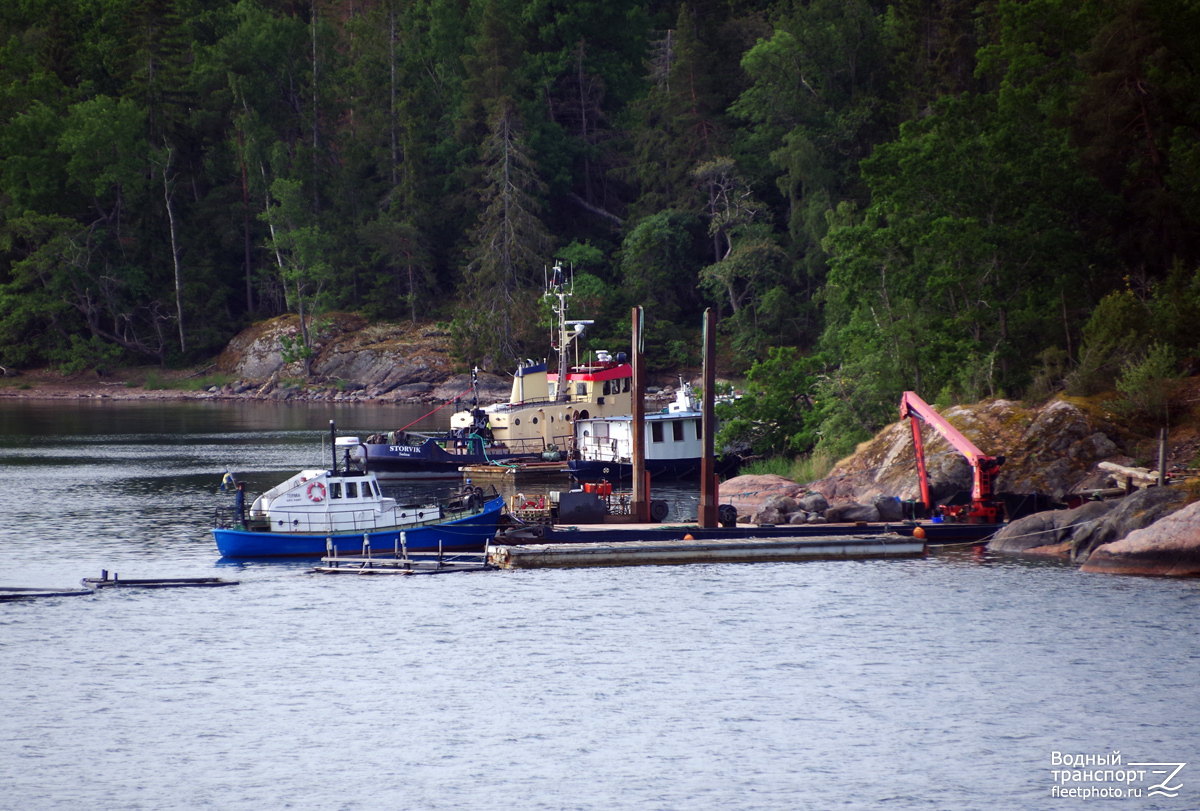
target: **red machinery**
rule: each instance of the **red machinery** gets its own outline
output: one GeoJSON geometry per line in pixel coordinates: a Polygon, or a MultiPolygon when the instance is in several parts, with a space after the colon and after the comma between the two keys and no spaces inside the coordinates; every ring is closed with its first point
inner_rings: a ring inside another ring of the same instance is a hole
{"type": "Polygon", "coordinates": [[[971,505],[967,506],[946,507],[942,510],[948,517],[969,523],[1000,523],[1003,519],[1003,503],[994,497],[992,480],[1005,460],[1004,456],[989,456],[984,454],[969,440],[912,391],[903,393],[900,408],[901,419],[909,418],[911,423],[921,494],[927,513],[932,513],[933,507],[930,497],[923,445],[918,420],[923,420],[929,424],[969,461],[974,473],[971,505]]]}

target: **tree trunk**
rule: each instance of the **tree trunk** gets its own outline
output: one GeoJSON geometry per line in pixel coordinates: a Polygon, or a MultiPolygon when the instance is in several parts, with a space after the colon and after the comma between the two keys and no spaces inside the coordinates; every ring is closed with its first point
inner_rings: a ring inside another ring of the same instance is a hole
{"type": "Polygon", "coordinates": [[[180,255],[178,244],[176,222],[173,207],[173,191],[171,187],[169,173],[174,150],[168,147],[162,173],[164,196],[169,222],[172,256],[174,268],[175,296],[181,354],[186,352],[185,328],[182,301],[182,281],[180,255]]]}
{"type": "Polygon", "coordinates": [[[244,241],[244,267],[246,300],[247,312],[253,314],[254,310],[252,283],[250,213],[250,205],[248,187],[248,177],[242,131],[239,126],[237,133],[242,181],[244,241]]]}
{"type": "Polygon", "coordinates": [[[311,0],[312,56],[312,140],[313,197],[314,214],[320,211],[318,184],[319,118],[318,113],[318,75],[317,40],[317,21],[318,23],[316,0],[311,0]]]}
{"type": "Polygon", "coordinates": [[[391,174],[391,181],[393,190],[398,183],[398,145],[396,100],[397,90],[396,67],[396,29],[395,10],[394,4],[390,10],[389,18],[390,22],[389,51],[390,81],[390,102],[389,117],[392,167],[391,174]]]}

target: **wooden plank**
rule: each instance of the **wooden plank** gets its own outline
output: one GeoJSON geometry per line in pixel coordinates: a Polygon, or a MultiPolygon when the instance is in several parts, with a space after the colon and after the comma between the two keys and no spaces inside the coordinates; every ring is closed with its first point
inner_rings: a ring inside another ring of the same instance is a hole
{"type": "Polygon", "coordinates": [[[1153,483],[1157,483],[1158,479],[1158,473],[1145,468],[1137,467],[1129,467],[1106,461],[1107,462],[1100,462],[1097,466],[1099,469],[1110,472],[1122,477],[1153,483]]]}

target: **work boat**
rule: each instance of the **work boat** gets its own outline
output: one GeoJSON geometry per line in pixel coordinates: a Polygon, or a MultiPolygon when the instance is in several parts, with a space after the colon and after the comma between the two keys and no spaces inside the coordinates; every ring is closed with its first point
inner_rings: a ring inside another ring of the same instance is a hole
{"type": "Polygon", "coordinates": [[[599,417],[629,415],[632,411],[632,369],[623,352],[614,356],[603,349],[579,363],[577,342],[592,321],[566,319],[571,290],[560,266],[555,267],[545,296],[551,300],[558,326],[552,348],[557,354],[557,372],[551,372],[544,361],[527,360],[515,370],[509,401],[481,407],[476,404],[452,415],[450,432],[439,434],[399,431],[370,436],[364,446],[365,469],[385,480],[412,478],[458,478],[461,465],[509,464],[538,461],[558,461],[565,458],[565,450],[572,440],[574,422],[599,417]],[[573,348],[576,362],[569,363],[573,348]]]}
{"type": "Polygon", "coordinates": [[[356,437],[338,437],[334,444],[334,468],[303,470],[257,497],[247,511],[242,486],[238,485],[235,508],[218,511],[213,533],[220,553],[226,557],[322,556],[333,551],[360,553],[366,545],[375,550],[418,552],[480,552],[495,534],[504,504],[502,496],[486,497],[480,488],[470,488],[445,503],[398,504],[395,498],[385,497],[374,474],[352,469],[351,459],[361,447],[356,437]],[[346,452],[344,469],[339,470],[335,461],[338,450],[346,452]]]}
{"type": "MultiPolygon", "coordinates": [[[[703,454],[702,413],[698,407],[691,385],[682,381],[674,401],[661,411],[644,415],[644,449],[645,468],[652,478],[661,480],[694,478],[699,476],[703,454]]],[[[569,464],[569,473],[578,481],[606,481],[620,484],[632,481],[633,437],[633,422],[631,416],[613,416],[578,420],[574,425],[574,452],[569,464]]]]}

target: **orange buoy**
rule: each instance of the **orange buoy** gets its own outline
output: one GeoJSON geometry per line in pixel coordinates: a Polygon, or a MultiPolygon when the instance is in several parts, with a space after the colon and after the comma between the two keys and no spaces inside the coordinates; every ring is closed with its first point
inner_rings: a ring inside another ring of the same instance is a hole
{"type": "Polygon", "coordinates": [[[689,541],[694,540],[693,536],[689,533],[684,535],[683,540],[689,541]]]}
{"type": "Polygon", "coordinates": [[[913,537],[920,540],[924,540],[926,536],[925,530],[919,526],[913,530],[913,537]]]}

